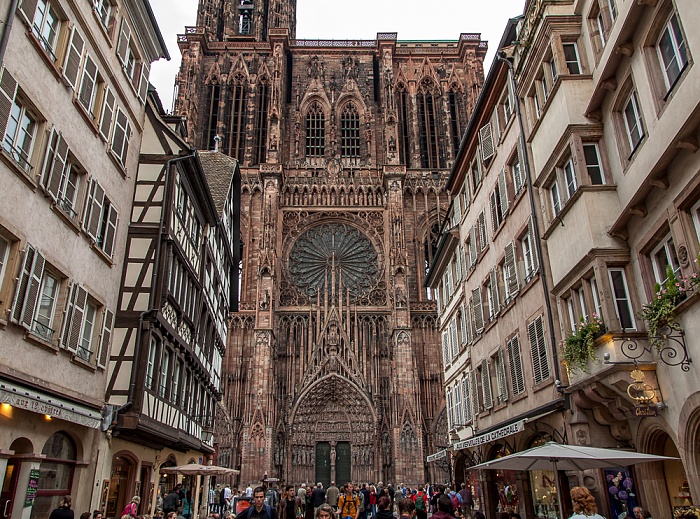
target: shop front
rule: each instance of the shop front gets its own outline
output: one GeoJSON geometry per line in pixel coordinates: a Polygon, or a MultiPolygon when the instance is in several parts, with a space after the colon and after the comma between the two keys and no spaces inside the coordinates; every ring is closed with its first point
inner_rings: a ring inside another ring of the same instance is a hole
{"type": "Polygon", "coordinates": [[[93,490],[92,479],[95,467],[90,461],[96,458],[102,420],[100,410],[37,390],[0,379],[0,508],[5,519],[45,519],[66,494],[72,496],[74,510],[89,509],[93,490]]]}

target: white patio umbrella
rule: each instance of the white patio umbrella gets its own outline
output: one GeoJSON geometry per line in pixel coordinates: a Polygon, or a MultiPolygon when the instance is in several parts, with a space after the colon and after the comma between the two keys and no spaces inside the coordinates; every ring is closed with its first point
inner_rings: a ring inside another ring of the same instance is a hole
{"type": "Polygon", "coordinates": [[[196,476],[195,501],[194,503],[192,519],[198,519],[199,505],[200,496],[199,491],[202,476],[229,475],[239,474],[238,470],[222,467],[210,465],[192,464],[188,464],[174,467],[161,468],[160,472],[164,474],[169,474],[192,475],[196,476]]]}
{"type": "MultiPolygon", "coordinates": [[[[648,462],[671,460],[676,460],[677,458],[610,449],[561,444],[554,442],[547,442],[546,444],[477,465],[469,468],[474,469],[495,469],[522,471],[537,470],[553,470],[557,476],[559,470],[583,470],[622,466],[648,462]]],[[[564,519],[560,486],[557,477],[556,482],[557,495],[559,503],[560,517],[564,519]]]]}

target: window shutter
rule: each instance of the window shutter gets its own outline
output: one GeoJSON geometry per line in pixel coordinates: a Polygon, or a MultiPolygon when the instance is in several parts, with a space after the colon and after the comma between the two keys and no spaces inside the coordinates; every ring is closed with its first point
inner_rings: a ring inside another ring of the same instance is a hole
{"type": "Polygon", "coordinates": [[[109,140],[111,127],[114,114],[116,98],[110,87],[105,87],[105,92],[99,128],[100,133],[105,140],[109,140]]]}
{"type": "Polygon", "coordinates": [[[45,263],[45,258],[37,251],[35,251],[34,260],[27,288],[22,312],[22,316],[20,324],[29,329],[31,328],[38,301],[40,295],[41,283],[43,275],[45,263]]]}
{"type": "Polygon", "coordinates": [[[480,411],[479,397],[478,393],[478,389],[477,370],[475,369],[470,372],[471,378],[471,386],[472,408],[473,416],[478,416],[480,411]]]}
{"type": "Polygon", "coordinates": [[[60,132],[58,132],[55,128],[49,141],[49,146],[43,179],[43,186],[54,202],[58,200],[61,184],[65,169],[69,148],[67,143],[60,132]]]}
{"type": "Polygon", "coordinates": [[[478,287],[472,291],[472,304],[474,309],[475,323],[476,333],[479,334],[483,331],[484,327],[484,322],[482,304],[481,287],[478,287]]]}
{"type": "Polygon", "coordinates": [[[465,424],[472,422],[472,405],[469,379],[468,375],[462,378],[462,388],[464,408],[465,424]]]}
{"type": "Polygon", "coordinates": [[[83,38],[78,31],[76,26],[72,31],[67,53],[63,67],[63,75],[69,85],[75,90],[77,86],[85,43],[83,38]]]}
{"type": "Polygon", "coordinates": [[[117,48],[117,54],[122,64],[125,65],[126,63],[127,53],[131,35],[131,31],[127,22],[125,18],[122,21],[118,43],[117,48]]]}
{"type": "Polygon", "coordinates": [[[507,345],[511,375],[512,390],[514,394],[519,394],[525,391],[524,376],[522,366],[522,361],[518,337],[516,336],[509,341],[507,345]]]}
{"type": "Polygon", "coordinates": [[[109,212],[107,216],[107,222],[104,236],[102,238],[102,250],[110,257],[112,257],[113,253],[115,239],[118,220],[118,213],[114,205],[110,203],[109,208],[109,212]]]}
{"type": "Polygon", "coordinates": [[[453,405],[452,392],[451,388],[446,389],[446,395],[448,411],[448,429],[453,429],[454,427],[453,405]]]}
{"type": "Polygon", "coordinates": [[[79,96],[79,100],[83,107],[93,116],[92,111],[94,108],[91,104],[96,86],[98,69],[96,64],[90,55],[86,53],[84,64],[79,96]]]}
{"type": "Polygon", "coordinates": [[[477,239],[476,226],[472,226],[470,230],[469,258],[470,266],[470,270],[474,266],[477,260],[477,239]]]}
{"type": "Polygon", "coordinates": [[[491,125],[492,124],[488,123],[479,129],[479,135],[481,147],[482,159],[486,161],[491,158],[494,154],[494,145],[491,125]]]}
{"type": "Polygon", "coordinates": [[[507,284],[509,293],[512,299],[519,289],[519,285],[517,271],[515,256],[515,243],[511,242],[505,246],[505,258],[506,270],[508,273],[508,279],[503,281],[507,284]]]}
{"type": "Polygon", "coordinates": [[[86,232],[93,240],[97,242],[102,216],[105,194],[105,192],[101,185],[93,178],[88,195],[85,211],[83,227],[86,232]]]}
{"type": "Polygon", "coordinates": [[[471,304],[467,304],[466,308],[466,312],[464,318],[467,328],[467,342],[470,343],[473,341],[473,326],[471,310],[471,304]]]}
{"type": "Polygon", "coordinates": [[[38,4],[38,0],[22,0],[19,6],[19,10],[24,14],[30,24],[33,25],[33,21],[35,16],[36,10],[38,4]]]}
{"type": "Polygon", "coordinates": [[[467,324],[468,316],[466,312],[466,308],[463,303],[461,306],[461,313],[460,328],[461,334],[462,344],[467,344],[468,340],[467,324]]]}
{"type": "Polygon", "coordinates": [[[87,291],[77,283],[73,283],[68,309],[66,316],[64,332],[63,345],[65,348],[74,353],[76,352],[79,344],[87,301],[87,291]]]}
{"type": "Polygon", "coordinates": [[[485,220],[485,214],[483,211],[479,214],[478,221],[478,229],[480,246],[480,250],[482,250],[486,247],[488,239],[485,220]]]}
{"type": "Polygon", "coordinates": [[[446,366],[450,364],[450,359],[449,336],[448,332],[443,332],[442,337],[443,355],[444,365],[446,366]]]}
{"type": "Polygon", "coordinates": [[[500,127],[498,115],[498,109],[496,108],[493,112],[491,118],[491,124],[493,136],[494,148],[499,143],[500,139],[500,127]]]}
{"type": "Polygon", "coordinates": [[[504,167],[499,174],[498,180],[500,200],[501,202],[501,207],[503,215],[507,213],[509,206],[509,201],[507,189],[506,173],[504,167]]]}
{"type": "Polygon", "coordinates": [[[528,325],[528,333],[530,342],[534,376],[536,384],[540,383],[549,378],[549,369],[545,338],[544,339],[543,320],[541,316],[528,325]]]}
{"type": "Polygon", "coordinates": [[[22,266],[16,287],[11,315],[11,320],[18,324],[21,322],[22,314],[25,298],[34,268],[34,264],[37,253],[35,248],[27,243],[25,250],[22,266]]]}
{"type": "Polygon", "coordinates": [[[496,191],[494,190],[490,195],[490,205],[492,221],[492,226],[495,232],[499,225],[497,212],[496,191]]]}
{"type": "Polygon", "coordinates": [[[493,267],[491,273],[490,281],[494,306],[494,313],[497,314],[500,310],[500,303],[499,284],[498,280],[497,267],[493,267]]]}
{"type": "Polygon", "coordinates": [[[109,357],[110,351],[111,340],[114,322],[114,313],[105,308],[102,331],[100,337],[99,353],[97,359],[97,364],[99,368],[106,368],[109,357]]]}
{"type": "Polygon", "coordinates": [[[504,354],[502,349],[499,349],[498,354],[498,360],[497,373],[499,388],[499,403],[507,402],[508,396],[508,391],[506,379],[506,375],[504,354]]]}
{"type": "Polygon", "coordinates": [[[126,113],[119,108],[116,109],[116,119],[113,132],[111,149],[116,155],[122,164],[124,164],[128,148],[128,143],[130,128],[126,113]]]}
{"type": "Polygon", "coordinates": [[[0,78],[0,134],[4,140],[7,125],[17,91],[17,83],[13,76],[9,72],[4,66],[2,72],[2,78],[0,78]]]}
{"type": "Polygon", "coordinates": [[[493,397],[490,373],[490,363],[489,359],[484,359],[482,362],[482,385],[483,395],[484,409],[488,410],[493,407],[493,397]]]}
{"type": "Polygon", "coordinates": [[[528,222],[528,233],[530,238],[531,248],[531,252],[533,260],[533,272],[537,270],[539,266],[538,260],[536,239],[535,241],[534,223],[531,215],[528,222]]]}
{"type": "Polygon", "coordinates": [[[455,358],[459,353],[459,344],[457,327],[456,318],[453,318],[450,324],[450,329],[452,349],[452,358],[455,358]]]}
{"type": "Polygon", "coordinates": [[[139,85],[138,94],[141,101],[145,103],[147,98],[149,80],[150,66],[145,60],[141,67],[140,81],[139,85]]]}

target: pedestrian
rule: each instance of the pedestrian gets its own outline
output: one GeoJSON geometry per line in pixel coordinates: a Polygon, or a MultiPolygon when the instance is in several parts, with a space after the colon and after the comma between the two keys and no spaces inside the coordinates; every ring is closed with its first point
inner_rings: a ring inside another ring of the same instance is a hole
{"type": "Polygon", "coordinates": [[[418,492],[411,497],[411,498],[414,503],[414,507],[417,519],[427,519],[428,503],[428,497],[424,490],[423,486],[418,486],[418,492]]]}
{"type": "Polygon", "coordinates": [[[473,498],[471,490],[471,486],[466,484],[462,482],[460,490],[458,493],[461,499],[461,506],[462,516],[465,518],[470,518],[471,516],[473,505],[473,498]]]}
{"type": "Polygon", "coordinates": [[[189,489],[186,493],[185,497],[182,501],[182,506],[183,510],[182,514],[185,519],[191,519],[193,511],[193,502],[191,492],[189,489]]]}
{"type": "Polygon", "coordinates": [[[452,508],[452,504],[450,498],[446,495],[441,493],[437,500],[437,510],[432,516],[433,519],[450,519],[454,517],[451,512],[452,508]]]}
{"type": "MultiPolygon", "coordinates": [[[[176,514],[177,512],[177,519],[185,519],[183,515],[183,507],[181,506],[180,505],[177,509],[176,514]]],[[[123,516],[122,519],[124,519],[123,516]]]]}
{"type": "Polygon", "coordinates": [[[605,519],[597,513],[597,506],[594,498],[586,487],[572,487],[570,492],[574,513],[570,519],[585,519],[589,518],[598,519],[605,519]]]}
{"type": "Polygon", "coordinates": [[[652,519],[652,516],[650,512],[646,510],[639,506],[633,508],[633,514],[634,512],[635,519],[652,519]]]}
{"type": "Polygon", "coordinates": [[[103,519],[104,515],[101,510],[94,510],[92,514],[92,519],[103,519]]]}
{"type": "Polygon", "coordinates": [[[362,510],[360,515],[360,519],[368,519],[368,514],[371,513],[371,504],[370,491],[366,483],[362,483],[362,487],[361,488],[360,493],[362,497],[362,510]]]}
{"type": "Polygon", "coordinates": [[[387,496],[383,496],[378,500],[377,507],[376,519],[394,519],[393,512],[391,508],[391,500],[388,495],[387,496]]]}
{"type": "Polygon", "coordinates": [[[138,507],[140,503],[140,496],[134,496],[129,504],[127,504],[122,512],[121,516],[129,516],[133,518],[137,517],[138,513],[138,507]]]}
{"type": "Polygon", "coordinates": [[[333,509],[330,505],[324,503],[318,507],[313,518],[311,519],[338,519],[333,509]]]}
{"type": "Polygon", "coordinates": [[[239,515],[239,519],[278,519],[277,510],[269,505],[265,501],[265,487],[259,486],[253,490],[253,505],[248,507],[247,510],[239,515]]]}
{"type": "Polygon", "coordinates": [[[89,512],[84,512],[80,515],[80,519],[90,519],[91,517],[91,513],[89,512]]]}
{"type": "Polygon", "coordinates": [[[303,516],[300,500],[294,491],[294,487],[291,485],[287,485],[284,489],[278,508],[278,515],[279,519],[297,519],[301,516],[303,516]]]}
{"type": "Polygon", "coordinates": [[[486,519],[485,515],[480,511],[476,511],[474,514],[474,519],[486,519]]]}
{"type": "Polygon", "coordinates": [[[58,507],[51,512],[49,519],[74,519],[74,512],[71,508],[72,504],[72,499],[70,495],[65,495],[62,499],[58,507]]]}
{"type": "Polygon", "coordinates": [[[337,509],[338,503],[338,498],[340,493],[335,481],[331,481],[330,487],[326,490],[326,501],[329,505],[335,509],[337,509]]]}
{"type": "Polygon", "coordinates": [[[253,494],[253,489],[251,484],[249,484],[245,491],[245,497],[252,498],[250,497],[254,497],[253,494]]]}
{"type": "Polygon", "coordinates": [[[312,492],[312,505],[314,509],[314,514],[316,513],[316,509],[326,502],[326,493],[321,482],[318,482],[315,489],[312,492]]]}
{"type": "Polygon", "coordinates": [[[337,502],[340,519],[359,519],[360,511],[360,499],[355,495],[353,495],[353,484],[349,481],[345,486],[345,493],[339,497],[337,502]]]}
{"type": "Polygon", "coordinates": [[[175,512],[180,504],[179,485],[178,485],[167,495],[163,501],[163,510],[166,516],[171,512],[175,512]]]}
{"type": "Polygon", "coordinates": [[[297,496],[305,503],[307,491],[306,488],[306,483],[302,483],[300,487],[297,492],[297,496]]]}
{"type": "Polygon", "coordinates": [[[403,498],[399,500],[398,507],[399,519],[414,519],[416,514],[415,507],[415,502],[410,498],[403,498]]]}

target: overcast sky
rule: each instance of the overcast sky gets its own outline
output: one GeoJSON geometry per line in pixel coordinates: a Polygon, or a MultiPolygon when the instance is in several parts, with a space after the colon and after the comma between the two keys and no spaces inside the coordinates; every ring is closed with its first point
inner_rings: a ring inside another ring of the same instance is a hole
{"type": "MultiPolygon", "coordinates": [[[[378,32],[398,32],[398,40],[458,40],[460,33],[481,33],[483,39],[489,41],[490,46],[486,61],[486,72],[492,60],[495,48],[503,33],[508,19],[521,14],[526,0],[297,0],[297,38],[304,39],[328,38],[337,39],[375,39],[378,32]]],[[[180,63],[180,56],[176,35],[184,32],[184,26],[195,25],[198,0],[150,0],[171,57],[169,62],[162,60],[153,65],[150,80],[156,87],[166,109],[170,110],[175,79],[180,63]]]]}

